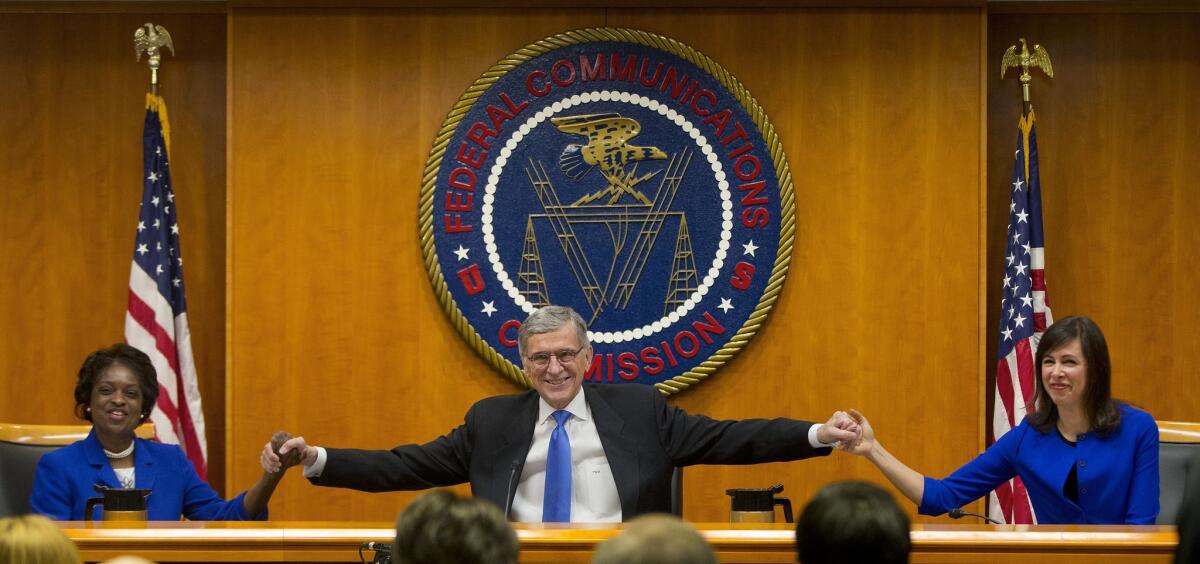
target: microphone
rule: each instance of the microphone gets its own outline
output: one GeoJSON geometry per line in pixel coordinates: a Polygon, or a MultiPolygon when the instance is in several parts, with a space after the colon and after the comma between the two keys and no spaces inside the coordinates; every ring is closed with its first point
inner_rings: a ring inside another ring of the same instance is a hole
{"type": "Polygon", "coordinates": [[[991,524],[1002,525],[1002,523],[984,515],[964,511],[960,508],[949,509],[948,516],[954,519],[959,519],[968,516],[980,518],[991,524]]]}
{"type": "Polygon", "coordinates": [[[510,466],[510,475],[508,481],[505,502],[504,514],[506,519],[511,519],[510,514],[513,501],[513,485],[514,479],[517,475],[517,472],[521,462],[520,459],[514,459],[510,466]]]}

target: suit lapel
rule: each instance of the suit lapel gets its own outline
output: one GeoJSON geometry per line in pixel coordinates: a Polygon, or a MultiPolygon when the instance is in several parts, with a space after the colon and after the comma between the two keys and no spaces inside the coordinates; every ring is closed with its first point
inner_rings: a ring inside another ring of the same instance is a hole
{"type": "Polygon", "coordinates": [[[156,476],[154,469],[154,458],[149,447],[149,441],[141,439],[134,439],[137,444],[134,451],[135,463],[135,487],[141,489],[153,489],[156,476]]]}
{"type": "Polygon", "coordinates": [[[633,441],[623,436],[624,421],[620,414],[608,404],[594,386],[586,386],[585,397],[591,410],[599,436],[615,482],[621,503],[623,519],[636,513],[639,495],[638,484],[639,471],[635,445],[633,441]]]}
{"type": "Polygon", "coordinates": [[[521,397],[521,404],[517,411],[515,419],[506,429],[501,437],[501,444],[494,450],[491,458],[493,465],[491,494],[486,497],[503,509],[511,507],[512,500],[516,492],[516,487],[531,445],[538,409],[537,394],[531,390],[521,397]]]}
{"type": "Polygon", "coordinates": [[[95,434],[94,428],[85,440],[84,445],[85,457],[89,465],[95,472],[95,478],[92,483],[101,484],[113,488],[121,488],[120,483],[116,476],[103,451],[103,448],[95,434]]]}

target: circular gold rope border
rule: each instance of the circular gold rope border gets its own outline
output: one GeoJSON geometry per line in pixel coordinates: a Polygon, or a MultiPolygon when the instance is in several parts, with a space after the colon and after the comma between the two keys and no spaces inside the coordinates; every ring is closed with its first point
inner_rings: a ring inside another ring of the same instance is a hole
{"type": "Polygon", "coordinates": [[[458,125],[476,101],[496,81],[521,64],[555,49],[578,44],[603,41],[627,42],[652,47],[678,56],[705,70],[736,97],[761,132],[770,152],[779,179],[781,220],[778,253],[766,288],[751,316],[726,344],[697,367],[655,386],[665,395],[676,393],[702,381],[715,372],[745,346],[766,321],[769,312],[778,299],[789,268],[795,232],[795,205],[791,174],[782,145],[763,109],[738,80],[713,60],[679,41],[639,30],[623,28],[586,28],[550,36],[518,50],[494,65],[470,86],[453,107],[436,136],[423,173],[418,212],[419,237],[425,264],[436,296],[455,327],[477,353],[513,381],[527,387],[531,384],[523,371],[494,350],[469,324],[450,295],[438,261],[433,239],[432,216],[437,174],[449,141],[458,125]]]}

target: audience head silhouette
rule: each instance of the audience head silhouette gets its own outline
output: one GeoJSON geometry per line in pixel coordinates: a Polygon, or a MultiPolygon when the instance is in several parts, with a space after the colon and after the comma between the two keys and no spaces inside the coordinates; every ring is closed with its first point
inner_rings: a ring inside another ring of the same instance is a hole
{"type": "Polygon", "coordinates": [[[82,561],[75,546],[51,520],[39,515],[25,515],[0,519],[0,562],[11,564],[78,564],[82,561]]]}
{"type": "Polygon", "coordinates": [[[797,523],[796,536],[799,562],[803,564],[819,564],[849,562],[908,563],[911,547],[910,520],[888,492],[877,486],[866,482],[851,481],[832,484],[822,488],[804,509],[797,523]]]}
{"type": "Polygon", "coordinates": [[[518,561],[519,547],[515,533],[499,509],[485,501],[469,498],[462,498],[448,490],[435,490],[419,497],[407,506],[398,518],[391,560],[395,564],[514,564],[518,561]]]}
{"type": "Polygon", "coordinates": [[[594,554],[592,564],[714,564],[718,562],[711,545],[693,528],[678,518],[667,514],[651,514],[638,517],[629,522],[623,533],[600,544],[594,554]]]}

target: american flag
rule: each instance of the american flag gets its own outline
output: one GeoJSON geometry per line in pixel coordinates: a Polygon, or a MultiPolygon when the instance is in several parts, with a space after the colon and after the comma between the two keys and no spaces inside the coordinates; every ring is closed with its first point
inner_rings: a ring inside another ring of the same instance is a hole
{"type": "MultiPolygon", "coordinates": [[[[1011,195],[1001,304],[998,361],[995,383],[995,407],[988,441],[990,445],[1024,419],[1028,404],[1032,401],[1038,370],[1034,363],[1037,345],[1047,326],[1053,322],[1045,282],[1041,198],[1034,119],[1034,114],[1031,110],[1020,122],[1010,191],[1011,195]]],[[[1025,486],[1016,476],[994,490],[989,497],[990,517],[1002,522],[1028,524],[1037,522],[1025,486]]]]}
{"type": "Polygon", "coordinates": [[[148,94],[143,137],[143,154],[144,160],[143,191],[131,268],[125,336],[129,344],[148,354],[157,372],[160,392],[156,408],[150,416],[160,442],[180,444],[201,478],[207,479],[205,426],[191,344],[186,309],[179,231],[168,162],[169,144],[169,124],[165,102],[158,96],[148,94]]]}

